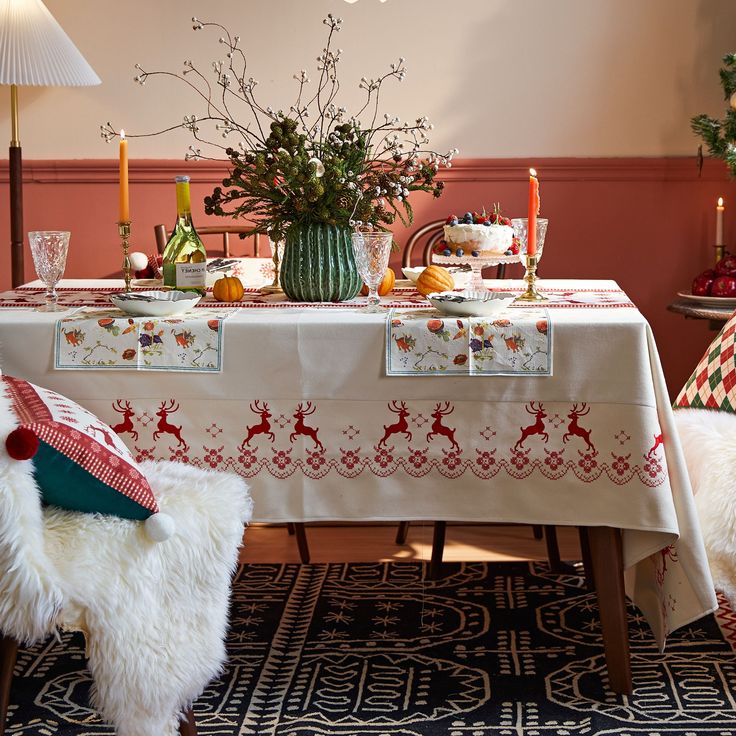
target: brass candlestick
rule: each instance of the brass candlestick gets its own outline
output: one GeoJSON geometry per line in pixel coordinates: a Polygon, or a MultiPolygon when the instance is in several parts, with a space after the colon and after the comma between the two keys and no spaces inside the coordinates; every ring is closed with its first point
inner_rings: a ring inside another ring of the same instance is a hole
{"type": "Polygon", "coordinates": [[[130,221],[118,222],[118,230],[122,242],[123,254],[123,263],[122,270],[125,283],[125,292],[131,292],[131,265],[129,255],[129,241],[131,229],[131,225],[130,221]]]}
{"type": "Polygon", "coordinates": [[[721,244],[717,244],[714,246],[715,252],[715,259],[716,265],[725,255],[725,245],[721,244]]]}
{"type": "Polygon", "coordinates": [[[275,275],[272,284],[264,286],[258,291],[263,294],[276,294],[283,293],[283,290],[280,284],[280,272],[279,268],[280,266],[279,243],[275,243],[273,246],[273,259],[275,275]]]}
{"type": "Polygon", "coordinates": [[[538,260],[537,254],[531,255],[526,255],[526,272],[523,280],[527,282],[527,288],[524,293],[517,297],[516,301],[534,302],[545,301],[548,299],[536,290],[536,283],[537,279],[536,275],[538,260]]]}

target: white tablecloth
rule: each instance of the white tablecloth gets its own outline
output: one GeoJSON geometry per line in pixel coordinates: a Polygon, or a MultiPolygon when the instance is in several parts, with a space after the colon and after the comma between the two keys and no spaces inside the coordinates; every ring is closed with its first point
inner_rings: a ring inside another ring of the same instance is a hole
{"type": "MultiPolygon", "coordinates": [[[[366,520],[474,520],[620,527],[623,533],[628,592],[644,612],[660,642],[672,630],[712,610],[716,605],[684,464],[651,329],[636,308],[616,305],[627,301],[614,282],[543,282],[543,288],[611,295],[611,305],[560,304],[549,308],[554,330],[554,375],[550,377],[385,376],[385,316],[347,309],[241,308],[224,323],[224,366],[221,374],[192,375],[102,371],[53,371],[53,315],[8,307],[0,308],[0,340],[3,371],[66,394],[114,425],[121,423],[125,401],[134,409],[133,431],[121,434],[137,458],[178,459],[201,466],[233,470],[251,479],[256,521],[366,520]],[[175,410],[161,411],[173,398],[175,410]]],[[[90,282],[64,282],[70,286],[90,286],[90,282]]]]}

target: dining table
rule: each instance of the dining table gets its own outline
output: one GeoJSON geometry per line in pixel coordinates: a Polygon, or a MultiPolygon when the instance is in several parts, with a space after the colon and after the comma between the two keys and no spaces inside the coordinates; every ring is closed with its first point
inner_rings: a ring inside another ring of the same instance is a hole
{"type": "MultiPolygon", "coordinates": [[[[500,316],[464,318],[436,312],[409,282],[399,282],[377,313],[364,311],[364,297],[341,303],[290,303],[285,296],[248,288],[239,303],[215,302],[210,293],[186,314],[169,317],[134,317],[111,307],[110,294],[121,291],[123,281],[66,279],[58,285],[60,312],[38,311],[44,300],[44,287],[36,281],[0,294],[0,352],[2,371],[66,395],[109,423],[125,442],[136,460],[171,460],[239,474],[249,480],[258,522],[373,521],[474,521],[576,526],[583,530],[599,604],[609,682],[614,691],[627,694],[632,688],[625,592],[646,617],[661,648],[672,631],[715,610],[717,605],[681,448],[652,330],[633,302],[613,280],[541,280],[537,285],[548,300],[539,304],[511,303],[500,316]]],[[[523,292],[523,281],[486,281],[487,288],[512,296],[523,292]]]]}

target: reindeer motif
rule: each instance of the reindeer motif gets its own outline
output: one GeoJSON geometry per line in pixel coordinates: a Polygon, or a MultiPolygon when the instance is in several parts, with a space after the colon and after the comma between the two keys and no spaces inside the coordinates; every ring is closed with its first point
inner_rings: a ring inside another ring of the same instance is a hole
{"type": "Polygon", "coordinates": [[[314,427],[309,427],[304,424],[304,417],[313,414],[317,408],[312,406],[311,402],[307,402],[306,408],[303,407],[302,403],[299,403],[293,417],[296,421],[294,425],[294,432],[290,434],[290,442],[294,442],[295,438],[300,435],[305,436],[309,436],[320,450],[324,451],[324,448],[317,436],[319,429],[314,427]]]}
{"type": "Polygon", "coordinates": [[[594,446],[590,440],[590,434],[592,430],[583,428],[579,426],[577,421],[580,416],[584,416],[588,414],[591,409],[584,402],[579,410],[576,402],[573,406],[568,416],[570,420],[567,431],[563,436],[563,443],[565,443],[573,436],[581,437],[586,443],[587,449],[595,453],[596,451],[594,446]]]}
{"type": "Polygon", "coordinates": [[[177,447],[184,444],[184,451],[188,448],[187,443],[181,438],[181,426],[177,426],[169,423],[167,419],[168,415],[179,410],[179,405],[172,399],[169,406],[164,400],[161,404],[156,414],[160,418],[157,425],[157,429],[153,434],[154,442],[162,434],[166,433],[175,436],[178,441],[177,447]]]}
{"type": "Polygon", "coordinates": [[[513,448],[519,450],[527,438],[534,435],[539,435],[544,438],[545,444],[549,439],[549,435],[545,430],[545,426],[543,421],[547,416],[543,408],[543,403],[539,403],[538,408],[534,408],[535,401],[530,401],[528,407],[524,407],[527,413],[534,415],[536,419],[535,423],[521,429],[521,436],[513,448]]]}
{"type": "Polygon", "coordinates": [[[396,401],[391,401],[388,406],[389,410],[399,416],[398,422],[388,425],[384,425],[384,435],[378,443],[378,446],[385,445],[387,439],[394,434],[403,434],[407,437],[408,441],[412,441],[412,435],[408,428],[408,424],[406,420],[409,415],[409,412],[404,401],[402,400],[398,406],[396,401]]]}
{"type": "Polygon", "coordinates": [[[434,419],[431,430],[427,435],[427,442],[430,442],[434,436],[439,435],[445,436],[451,441],[451,449],[461,450],[454,437],[455,429],[443,425],[442,421],[442,417],[450,414],[454,411],[454,407],[450,408],[450,404],[448,400],[442,408],[441,403],[437,403],[434,411],[431,415],[434,419]]]}
{"type": "Polygon", "coordinates": [[[271,426],[269,420],[272,415],[268,408],[268,403],[264,402],[262,408],[259,404],[259,400],[255,400],[255,407],[253,403],[250,404],[250,410],[255,413],[260,415],[261,420],[259,423],[246,427],[247,435],[239,447],[242,452],[245,448],[245,446],[250,444],[250,440],[257,434],[264,434],[269,438],[271,442],[274,442],[275,436],[271,430],[271,426]]]}
{"type": "Polygon", "coordinates": [[[648,459],[652,459],[658,447],[663,444],[663,433],[654,436],[654,445],[648,451],[646,456],[648,459]]]}
{"type": "Polygon", "coordinates": [[[95,433],[99,432],[107,445],[112,448],[117,449],[117,448],[109,432],[105,429],[99,426],[92,425],[88,425],[85,430],[91,434],[89,435],[95,436],[95,433]]]}
{"type": "Polygon", "coordinates": [[[117,412],[123,414],[123,421],[120,423],[111,427],[116,434],[130,433],[136,442],[138,439],[138,432],[133,428],[132,418],[135,412],[131,407],[129,401],[125,400],[125,404],[124,408],[119,398],[113,405],[113,409],[117,412]]]}

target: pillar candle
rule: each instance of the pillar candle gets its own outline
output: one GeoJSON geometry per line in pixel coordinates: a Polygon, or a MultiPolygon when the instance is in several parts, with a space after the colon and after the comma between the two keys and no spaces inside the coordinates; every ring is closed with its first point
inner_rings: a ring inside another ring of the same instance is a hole
{"type": "Polygon", "coordinates": [[[539,183],[535,169],[530,169],[529,199],[528,212],[527,255],[535,255],[537,248],[537,218],[540,208],[539,183]]]}
{"type": "Polygon", "coordinates": [[[119,156],[119,177],[120,181],[119,198],[119,222],[130,222],[129,197],[128,174],[128,142],[122,129],[120,133],[119,156]]]}
{"type": "Polygon", "coordinates": [[[716,211],[716,232],[715,245],[724,245],[723,232],[723,227],[724,201],[722,197],[718,199],[716,211]]]}

